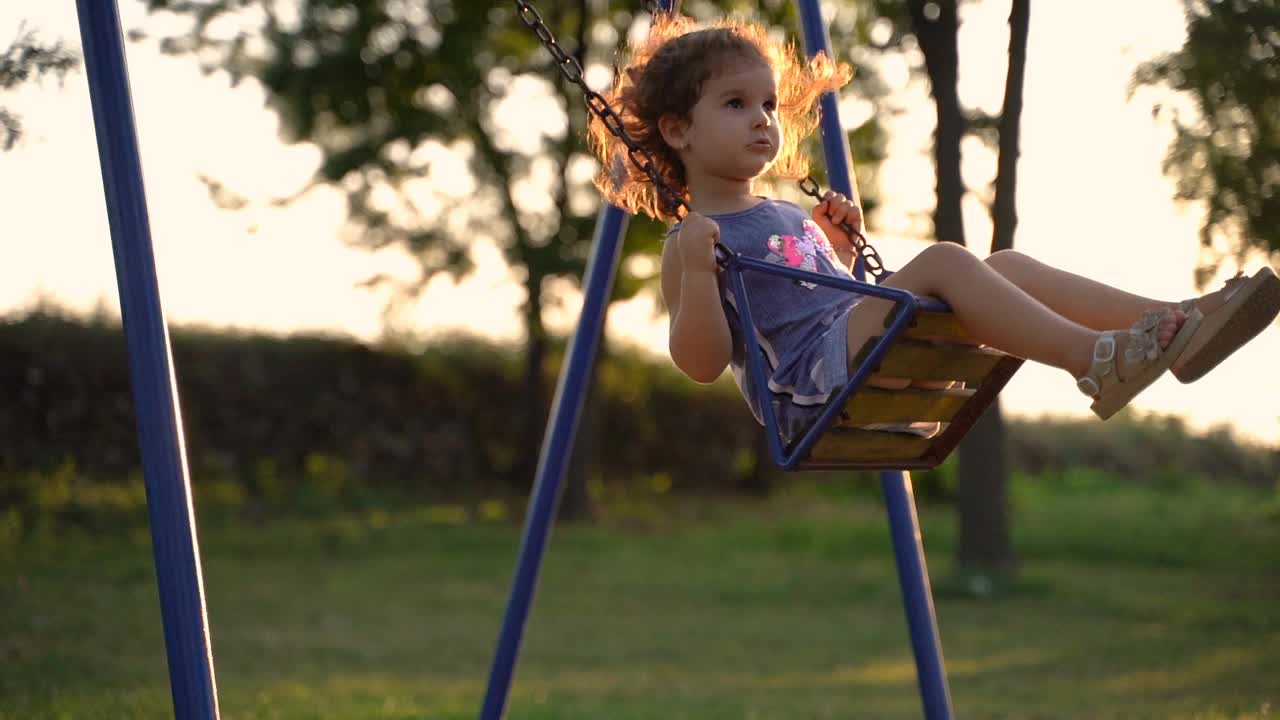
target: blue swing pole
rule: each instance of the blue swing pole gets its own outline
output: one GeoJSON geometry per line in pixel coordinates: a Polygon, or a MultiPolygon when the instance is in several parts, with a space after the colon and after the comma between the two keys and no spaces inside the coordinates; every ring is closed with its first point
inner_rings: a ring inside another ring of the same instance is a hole
{"type": "MultiPolygon", "coordinates": [[[[521,644],[563,480],[568,464],[597,352],[629,217],[622,209],[606,203],[599,212],[583,282],[584,302],[577,327],[570,341],[555,393],[526,516],[522,542],[480,716],[482,720],[500,720],[504,716],[521,644]]],[[[675,0],[659,0],[662,10],[670,10],[675,0]]]]}
{"type": "MultiPolygon", "coordinates": [[[[930,720],[949,720],[953,715],[925,558],[909,475],[901,471],[888,471],[880,473],[916,666],[918,681],[926,718],[930,720]]],[[[838,99],[834,93],[826,93],[821,99],[821,125],[825,158],[832,189],[854,198],[849,147],[839,118],[838,99]]],[[[831,56],[829,32],[822,18],[819,0],[796,0],[807,51],[811,56],[821,51],[831,56]]],[[[864,268],[860,259],[854,271],[859,280],[864,279],[864,268]]]]}
{"type": "Polygon", "coordinates": [[[168,339],[159,293],[117,4],[115,0],[78,0],[77,8],[109,220],[137,420],[175,717],[181,720],[207,720],[219,717],[198,547],[179,408],[168,339]]]}
{"type": "Polygon", "coordinates": [[[481,713],[482,720],[499,720],[503,717],[526,623],[553,520],[560,489],[573,447],[576,432],[597,352],[624,236],[630,216],[618,207],[607,204],[600,210],[584,279],[584,303],[578,325],[567,349],[567,360],[560,374],[551,412],[551,418],[542,446],[533,489],[526,514],[522,544],[481,713]]]}

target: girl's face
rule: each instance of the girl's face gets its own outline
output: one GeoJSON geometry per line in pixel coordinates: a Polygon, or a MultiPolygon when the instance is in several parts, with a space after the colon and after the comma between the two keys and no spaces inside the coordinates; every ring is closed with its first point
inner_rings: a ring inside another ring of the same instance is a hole
{"type": "Polygon", "coordinates": [[[751,59],[737,59],[709,78],[704,84],[701,97],[691,110],[686,124],[669,136],[685,164],[686,178],[692,191],[701,183],[713,182],[721,186],[727,182],[748,184],[767,170],[778,156],[781,136],[777,113],[777,81],[773,69],[763,61],[751,59]]]}

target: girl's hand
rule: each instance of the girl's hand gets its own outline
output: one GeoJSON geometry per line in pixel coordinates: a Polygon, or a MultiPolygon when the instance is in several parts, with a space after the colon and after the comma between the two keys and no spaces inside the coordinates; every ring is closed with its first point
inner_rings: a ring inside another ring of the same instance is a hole
{"type": "Polygon", "coordinates": [[[860,207],[841,194],[827,190],[822,201],[812,210],[812,217],[827,236],[837,254],[847,266],[852,264],[854,248],[851,237],[839,226],[843,223],[861,232],[862,227],[862,212],[860,207]]]}
{"type": "Polygon", "coordinates": [[[706,216],[690,211],[682,222],[680,231],[677,236],[678,247],[684,272],[714,272],[717,266],[714,250],[714,244],[720,240],[720,230],[718,224],[706,216]]]}

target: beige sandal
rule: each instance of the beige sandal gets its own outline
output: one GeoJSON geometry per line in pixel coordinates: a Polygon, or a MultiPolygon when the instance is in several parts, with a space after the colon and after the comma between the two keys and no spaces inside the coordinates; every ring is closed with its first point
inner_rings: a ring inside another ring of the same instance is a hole
{"type": "Polygon", "coordinates": [[[1174,311],[1170,309],[1151,310],[1147,312],[1128,330],[1104,332],[1095,344],[1092,363],[1085,375],[1077,379],[1077,387],[1085,394],[1095,399],[1091,409],[1104,421],[1127,405],[1136,395],[1155,381],[1183,353],[1199,327],[1203,317],[1197,308],[1191,307],[1181,328],[1167,348],[1160,349],[1156,330],[1160,320],[1174,311]]]}
{"type": "MultiPolygon", "coordinates": [[[[1264,267],[1251,277],[1245,279],[1239,274],[1226,282],[1226,298],[1220,307],[1206,315],[1184,353],[1184,359],[1171,371],[1181,383],[1190,383],[1202,377],[1267,327],[1280,313],[1280,281],[1270,267],[1264,267]]],[[[1196,300],[1184,300],[1178,306],[1187,313],[1196,308],[1196,300]]]]}

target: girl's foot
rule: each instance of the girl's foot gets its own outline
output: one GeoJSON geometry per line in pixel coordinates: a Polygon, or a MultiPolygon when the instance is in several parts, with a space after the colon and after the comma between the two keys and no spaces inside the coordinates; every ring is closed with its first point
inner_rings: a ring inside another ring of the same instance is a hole
{"type": "Polygon", "coordinates": [[[1206,316],[1219,309],[1241,284],[1250,280],[1243,277],[1243,273],[1237,273],[1237,275],[1225,281],[1223,287],[1199,297],[1185,300],[1178,303],[1159,306],[1171,310],[1173,321],[1162,319],[1158,328],[1158,340],[1162,349],[1166,347],[1181,328],[1188,314],[1194,309],[1206,316]]]}
{"type": "Polygon", "coordinates": [[[1182,383],[1190,383],[1207,373],[1263,330],[1280,314],[1280,281],[1270,267],[1265,267],[1247,279],[1239,275],[1227,281],[1223,288],[1196,299],[1183,301],[1178,308],[1187,313],[1197,312],[1203,314],[1204,318],[1188,345],[1180,361],[1172,367],[1172,372],[1182,383]]]}
{"type": "Polygon", "coordinates": [[[1139,392],[1151,384],[1182,355],[1201,323],[1202,316],[1198,309],[1194,308],[1185,314],[1166,309],[1148,311],[1128,331],[1108,331],[1101,334],[1094,345],[1092,361],[1086,373],[1077,379],[1077,388],[1094,399],[1092,410],[1105,420],[1128,404],[1139,392]]]}
{"type": "MultiPolygon", "coordinates": [[[[1170,308],[1167,312],[1158,310],[1148,311],[1148,315],[1154,313],[1158,318],[1155,332],[1158,345],[1161,350],[1167,349],[1185,324],[1188,314],[1179,307],[1170,308]]],[[[1137,322],[1142,323],[1143,318],[1137,322]]]]}

